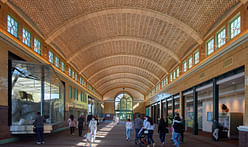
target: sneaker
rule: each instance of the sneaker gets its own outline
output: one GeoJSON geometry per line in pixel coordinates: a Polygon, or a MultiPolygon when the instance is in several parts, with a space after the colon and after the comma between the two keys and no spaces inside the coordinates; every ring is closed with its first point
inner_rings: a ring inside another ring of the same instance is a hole
{"type": "Polygon", "coordinates": [[[152,147],[155,147],[155,143],[151,144],[154,146],[152,147]]]}
{"type": "Polygon", "coordinates": [[[42,143],[40,142],[36,142],[36,144],[40,145],[42,143]]]}
{"type": "Polygon", "coordinates": [[[41,144],[45,144],[44,140],[43,142],[42,140],[41,144]]]}

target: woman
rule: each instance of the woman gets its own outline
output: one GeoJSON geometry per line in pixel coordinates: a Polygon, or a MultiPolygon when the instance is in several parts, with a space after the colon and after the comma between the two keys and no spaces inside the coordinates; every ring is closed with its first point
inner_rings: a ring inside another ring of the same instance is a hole
{"type": "Polygon", "coordinates": [[[73,115],[70,115],[70,119],[69,117],[68,122],[70,129],[70,134],[73,135],[74,135],[74,133],[76,125],[76,120],[75,120],[73,115]]]}
{"type": "Polygon", "coordinates": [[[97,122],[93,116],[92,119],[89,123],[89,127],[91,136],[91,142],[95,142],[96,133],[97,129],[97,122]]]}
{"type": "Polygon", "coordinates": [[[168,133],[168,128],[167,130],[168,124],[167,120],[166,123],[163,118],[161,118],[159,123],[158,130],[159,135],[160,139],[162,145],[164,145],[165,137],[166,133],[168,133]]]}
{"type": "Polygon", "coordinates": [[[148,142],[148,147],[150,146],[150,140],[151,140],[153,147],[155,146],[155,143],[153,139],[153,134],[155,127],[155,125],[154,125],[152,120],[149,116],[148,119],[144,128],[147,130],[148,130],[147,140],[148,142]]]}
{"type": "Polygon", "coordinates": [[[126,140],[129,141],[130,137],[130,135],[132,127],[133,126],[131,121],[130,120],[129,118],[128,121],[127,121],[125,126],[126,128],[126,140]]]}

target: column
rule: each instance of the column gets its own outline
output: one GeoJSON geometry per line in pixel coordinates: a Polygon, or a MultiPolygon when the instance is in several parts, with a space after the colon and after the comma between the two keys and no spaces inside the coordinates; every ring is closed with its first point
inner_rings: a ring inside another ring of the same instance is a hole
{"type": "Polygon", "coordinates": [[[214,130],[217,126],[218,128],[219,112],[219,87],[216,82],[218,81],[214,78],[213,81],[213,121],[214,119],[213,124],[213,128],[214,130]]]}
{"type": "Polygon", "coordinates": [[[173,95],[172,98],[172,115],[174,119],[175,113],[175,100],[173,95]]]}
{"type": "Polygon", "coordinates": [[[45,65],[42,65],[41,68],[41,102],[40,106],[41,108],[41,112],[40,112],[42,116],[43,114],[44,109],[44,105],[43,102],[44,104],[45,92],[45,82],[44,84],[45,80],[45,65]]]}
{"type": "Polygon", "coordinates": [[[193,111],[194,115],[193,124],[193,133],[194,135],[198,135],[198,112],[197,114],[198,108],[197,110],[198,106],[198,97],[197,99],[198,96],[196,91],[196,87],[194,87],[193,90],[193,111]]]}
{"type": "Polygon", "coordinates": [[[182,114],[180,114],[183,120],[185,119],[185,97],[184,97],[182,92],[180,92],[180,106],[181,110],[180,113],[182,114]]]}
{"type": "Polygon", "coordinates": [[[248,63],[246,63],[245,68],[245,106],[244,121],[244,125],[248,126],[248,63]]]}
{"type": "Polygon", "coordinates": [[[161,99],[160,101],[160,118],[164,117],[163,116],[163,104],[161,99]]]}

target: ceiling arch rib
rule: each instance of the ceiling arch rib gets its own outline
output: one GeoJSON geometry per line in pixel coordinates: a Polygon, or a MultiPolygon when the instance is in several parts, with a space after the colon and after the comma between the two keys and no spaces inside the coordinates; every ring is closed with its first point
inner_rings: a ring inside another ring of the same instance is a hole
{"type": "Polygon", "coordinates": [[[80,74],[82,71],[82,73],[87,69],[95,64],[99,62],[101,62],[107,59],[119,57],[132,57],[144,60],[150,62],[150,63],[155,65],[161,69],[161,70],[167,74],[168,74],[168,71],[162,66],[156,62],[148,58],[136,55],[126,54],[118,54],[116,55],[112,55],[104,57],[98,59],[93,62],[92,62],[85,67],[81,70],[80,69],[80,74]]]}
{"type": "Polygon", "coordinates": [[[87,14],[83,14],[72,18],[68,20],[61,25],[55,30],[50,33],[45,41],[45,42],[49,44],[51,42],[58,36],[62,33],[69,29],[75,25],[86,20],[96,17],[112,14],[138,14],[155,18],[163,21],[173,25],[180,29],[190,36],[200,44],[204,41],[203,40],[200,34],[188,25],[176,18],[166,14],[150,9],[144,8],[111,8],[113,9],[108,9],[95,12],[87,14]]]}
{"type": "Polygon", "coordinates": [[[103,96],[109,92],[116,89],[120,88],[124,89],[122,88],[127,88],[132,89],[143,95],[145,95],[145,93],[143,93],[139,90],[133,87],[125,86],[126,87],[121,86],[117,87],[119,86],[112,88],[111,88],[107,90],[107,91],[103,93],[103,96]]]}
{"type": "Polygon", "coordinates": [[[151,84],[154,88],[155,84],[146,78],[144,78],[144,77],[137,74],[132,73],[128,73],[126,72],[124,73],[117,73],[106,76],[102,78],[101,78],[94,83],[94,85],[97,85],[106,79],[113,76],[120,75],[125,75],[129,76],[129,75],[133,77],[139,78],[144,81],[150,84],[151,84]]]}
{"type": "Polygon", "coordinates": [[[100,70],[92,75],[88,77],[88,80],[90,80],[96,76],[98,74],[102,72],[108,70],[112,70],[110,69],[118,67],[125,68],[133,68],[138,70],[142,70],[141,71],[149,74],[153,77],[159,81],[161,79],[153,73],[149,71],[148,70],[137,66],[131,65],[113,65],[111,66],[110,66],[106,68],[100,70]]]}
{"type": "Polygon", "coordinates": [[[143,86],[144,89],[149,90],[150,90],[150,87],[143,83],[138,80],[131,78],[115,78],[117,79],[112,79],[108,81],[103,83],[98,87],[96,88],[99,90],[101,90],[107,83],[107,85],[113,83],[113,82],[117,82],[118,83],[122,81],[127,82],[132,82],[136,84],[136,85],[143,86]]]}
{"type": "Polygon", "coordinates": [[[112,88],[117,88],[117,87],[121,88],[119,87],[123,88],[132,87],[138,90],[143,94],[145,95],[147,92],[144,88],[140,87],[140,86],[133,83],[124,82],[121,82],[117,83],[113,83],[109,85],[105,86],[105,88],[101,90],[101,93],[104,93],[102,94],[107,93],[105,92],[112,88]]]}
{"type": "Polygon", "coordinates": [[[180,62],[180,60],[178,56],[171,50],[158,43],[154,41],[142,38],[130,36],[117,36],[113,37],[107,38],[90,43],[87,45],[81,48],[77,49],[77,51],[70,55],[67,59],[68,62],[70,62],[81,52],[83,52],[93,47],[104,44],[105,43],[116,41],[131,41],[138,42],[150,45],[161,50],[162,51],[168,54],[178,62],[180,62]]]}

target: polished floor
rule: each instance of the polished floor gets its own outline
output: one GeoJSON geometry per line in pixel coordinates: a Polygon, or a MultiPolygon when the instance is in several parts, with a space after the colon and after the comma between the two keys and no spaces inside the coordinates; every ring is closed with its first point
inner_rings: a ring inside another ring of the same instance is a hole
{"type": "MultiPolygon", "coordinates": [[[[76,132],[75,136],[71,136],[68,129],[59,133],[53,134],[46,136],[45,140],[45,144],[41,145],[36,145],[34,136],[30,136],[24,140],[14,143],[4,145],[0,145],[0,146],[7,147],[34,147],[38,146],[49,147],[76,147],[81,146],[112,147],[116,146],[121,147],[132,147],[139,146],[134,144],[134,131],[132,131],[131,138],[133,138],[129,141],[125,141],[125,131],[124,124],[104,123],[103,123],[99,126],[95,143],[89,145],[83,137],[79,137],[76,132]]],[[[217,142],[212,141],[211,138],[203,136],[196,136],[192,135],[189,133],[185,133],[185,142],[179,146],[182,147],[193,147],[191,146],[200,147],[238,147],[237,142],[236,144],[232,141],[228,141],[224,140],[217,142]]],[[[171,135],[167,135],[166,138],[166,143],[162,146],[169,147],[173,147],[172,143],[170,140],[171,135]]],[[[160,142],[159,141],[158,135],[155,131],[154,138],[156,143],[155,146],[161,146],[160,142]]],[[[88,129],[84,129],[84,135],[87,130],[88,129]]]]}

